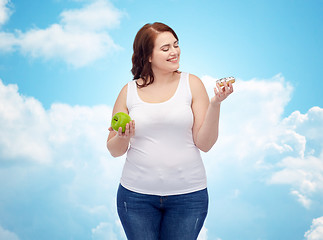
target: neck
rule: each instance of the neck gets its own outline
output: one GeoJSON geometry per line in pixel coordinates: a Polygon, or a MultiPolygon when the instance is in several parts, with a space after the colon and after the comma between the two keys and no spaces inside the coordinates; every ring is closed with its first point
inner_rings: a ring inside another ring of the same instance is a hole
{"type": "Polygon", "coordinates": [[[156,84],[162,83],[160,84],[164,83],[168,83],[173,81],[174,79],[174,74],[175,76],[176,72],[170,72],[154,71],[153,69],[154,77],[154,83],[158,83],[156,84]]]}

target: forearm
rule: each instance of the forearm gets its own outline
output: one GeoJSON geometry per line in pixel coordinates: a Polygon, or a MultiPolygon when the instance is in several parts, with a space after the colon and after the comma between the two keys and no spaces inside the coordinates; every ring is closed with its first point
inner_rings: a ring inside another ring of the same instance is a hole
{"type": "Polygon", "coordinates": [[[107,147],[110,153],[113,157],[117,157],[121,156],[126,153],[127,150],[129,145],[129,138],[122,138],[115,135],[115,136],[108,140],[107,143],[107,147]]]}
{"type": "Polygon", "coordinates": [[[213,104],[210,103],[207,110],[204,120],[197,134],[195,141],[196,146],[201,150],[205,152],[209,151],[218,139],[219,124],[220,108],[220,103],[211,105],[213,104]]]}

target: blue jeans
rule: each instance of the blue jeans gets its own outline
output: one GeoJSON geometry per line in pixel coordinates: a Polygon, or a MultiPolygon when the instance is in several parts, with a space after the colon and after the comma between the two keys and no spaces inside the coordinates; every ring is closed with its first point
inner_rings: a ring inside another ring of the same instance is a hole
{"type": "Polygon", "coordinates": [[[196,240],[206,217],[208,209],[208,193],[206,189],[186,194],[166,196],[162,196],[142,194],[131,191],[125,188],[120,183],[117,196],[117,208],[120,219],[128,240],[196,240]]]}

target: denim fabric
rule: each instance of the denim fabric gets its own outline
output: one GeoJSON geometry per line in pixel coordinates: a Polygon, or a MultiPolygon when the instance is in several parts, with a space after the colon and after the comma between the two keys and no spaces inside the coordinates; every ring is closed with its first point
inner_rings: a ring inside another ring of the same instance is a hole
{"type": "Polygon", "coordinates": [[[208,193],[206,189],[186,194],[166,196],[161,196],[142,194],[131,191],[125,188],[120,183],[117,196],[117,210],[128,240],[196,240],[206,217],[208,209],[208,193]]]}

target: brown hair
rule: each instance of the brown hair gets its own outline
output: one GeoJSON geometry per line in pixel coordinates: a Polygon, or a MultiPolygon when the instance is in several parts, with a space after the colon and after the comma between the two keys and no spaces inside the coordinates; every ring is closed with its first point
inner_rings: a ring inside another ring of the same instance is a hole
{"type": "Polygon", "coordinates": [[[133,45],[132,66],[131,71],[133,75],[133,81],[140,78],[143,80],[143,84],[139,85],[137,82],[137,87],[144,87],[154,82],[154,76],[149,59],[151,56],[153,51],[154,45],[155,40],[158,34],[164,32],[171,32],[178,42],[178,38],[176,34],[173,29],[162,23],[156,22],[152,24],[146,24],[140,29],[136,35],[133,45]]]}

